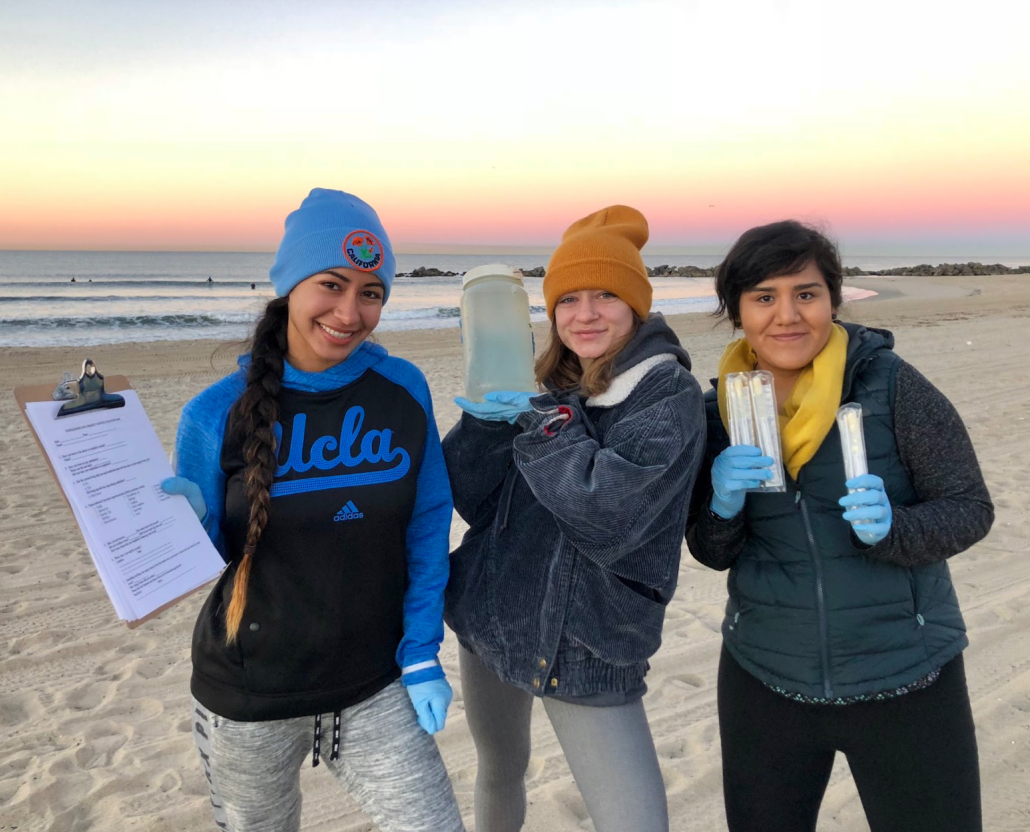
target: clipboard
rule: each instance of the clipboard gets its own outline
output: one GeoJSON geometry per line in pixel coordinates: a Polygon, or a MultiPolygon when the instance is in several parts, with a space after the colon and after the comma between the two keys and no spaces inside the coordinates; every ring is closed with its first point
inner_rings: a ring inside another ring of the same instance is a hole
{"type": "MultiPolygon", "coordinates": [[[[73,396],[63,396],[66,400],[57,417],[94,410],[114,408],[124,406],[124,399],[116,394],[121,391],[133,389],[127,377],[120,375],[106,377],[99,373],[94,362],[87,357],[83,362],[82,372],[73,396]]],[[[64,379],[55,388],[47,384],[21,386],[14,388],[13,393],[24,420],[70,512],[74,513],[67,496],[61,485],[48,455],[28,416],[26,408],[29,402],[50,402],[59,400],[55,394],[63,387],[70,390],[72,381],[66,373],[64,379]]],[[[134,629],[162,613],[182,600],[207,586],[203,584],[181,595],[138,619],[126,621],[128,628],[134,629]]]]}

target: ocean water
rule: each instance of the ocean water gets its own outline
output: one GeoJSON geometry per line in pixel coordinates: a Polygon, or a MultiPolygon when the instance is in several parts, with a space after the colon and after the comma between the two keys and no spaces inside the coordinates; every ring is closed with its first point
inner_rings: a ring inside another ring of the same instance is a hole
{"type": "MultiPolygon", "coordinates": [[[[233,340],[246,338],[266,302],[274,296],[266,275],[274,257],[273,253],[175,252],[40,252],[0,251],[0,346],[72,346],[139,341],[211,339],[233,340]]],[[[457,327],[461,277],[397,278],[379,324],[381,330],[457,327]]],[[[711,278],[653,278],[655,310],[671,314],[692,311],[711,311],[715,306],[711,278]]],[[[489,262],[501,262],[527,270],[547,263],[544,255],[398,255],[398,272],[410,272],[420,265],[459,273],[489,262]]],[[[645,255],[645,262],[652,267],[659,265],[713,267],[722,259],[717,255],[645,255]]],[[[924,257],[864,257],[845,263],[869,269],[934,262],[924,257]]],[[[525,279],[535,320],[545,319],[540,277],[525,279]]],[[[949,258],[949,262],[977,261],[1021,266],[1030,260],[978,258],[949,258]]]]}

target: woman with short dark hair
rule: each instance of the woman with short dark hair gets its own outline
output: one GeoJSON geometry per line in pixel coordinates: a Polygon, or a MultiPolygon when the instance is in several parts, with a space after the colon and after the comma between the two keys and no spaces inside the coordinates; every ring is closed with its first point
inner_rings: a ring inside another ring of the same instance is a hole
{"type": "Polygon", "coordinates": [[[745,336],[729,345],[720,362],[717,386],[706,394],[708,433],[706,457],[693,496],[686,534],[690,551],[703,565],[730,572],[718,690],[726,810],[730,832],[803,832],[814,828],[837,750],[846,754],[872,831],[974,832],[982,828],[977,749],[961,654],[968,641],[946,560],[985,537],[993,521],[993,507],[967,433],[953,405],[921,374],[895,354],[890,332],[835,321],[841,302],[841,265],[835,246],[817,230],[791,220],[751,229],[736,242],[719,268],[716,283],[720,309],[745,336]],[[754,493],[774,462],[756,447],[729,444],[725,376],[758,369],[774,375],[786,486],[785,493],[754,493]],[[870,474],[847,480],[835,415],[840,404],[861,403],[870,474]]]}

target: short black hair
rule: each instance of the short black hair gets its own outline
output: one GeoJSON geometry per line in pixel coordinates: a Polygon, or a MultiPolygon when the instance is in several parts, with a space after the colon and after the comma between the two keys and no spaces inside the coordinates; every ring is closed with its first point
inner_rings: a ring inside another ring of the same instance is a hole
{"type": "Polygon", "coordinates": [[[842,302],[842,267],[838,247],[819,230],[795,220],[784,220],[750,229],[740,236],[716,270],[715,289],[719,302],[714,316],[727,315],[735,327],[740,326],[740,298],[743,293],[768,278],[790,275],[800,272],[810,263],[814,263],[823,275],[829,290],[833,311],[837,310],[842,302]]]}

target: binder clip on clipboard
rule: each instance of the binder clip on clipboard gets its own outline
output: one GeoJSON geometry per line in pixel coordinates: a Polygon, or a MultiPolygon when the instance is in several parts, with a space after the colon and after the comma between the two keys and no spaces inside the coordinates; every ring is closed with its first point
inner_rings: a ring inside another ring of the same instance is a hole
{"type": "Polygon", "coordinates": [[[55,418],[98,409],[107,409],[125,406],[124,397],[104,390],[104,377],[97,369],[91,358],[85,358],[82,367],[82,373],[77,382],[69,373],[65,373],[63,378],[52,395],[55,400],[67,400],[58,411],[55,418]]]}
{"type": "Polygon", "coordinates": [[[173,472],[160,441],[127,377],[110,375],[106,380],[91,359],[85,359],[78,380],[66,373],[56,389],[50,384],[14,388],[14,394],[46,462],[76,520],[99,576],[119,618],[132,628],[167,609],[219,575],[225,564],[188,504],[161,491],[159,483],[173,472]]]}

